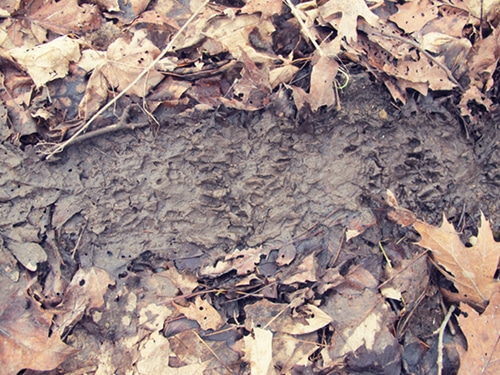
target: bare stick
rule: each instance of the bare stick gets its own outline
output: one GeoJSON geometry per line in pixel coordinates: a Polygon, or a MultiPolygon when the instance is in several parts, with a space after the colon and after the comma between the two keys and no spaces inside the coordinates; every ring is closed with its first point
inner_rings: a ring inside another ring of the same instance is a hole
{"type": "Polygon", "coordinates": [[[440,375],[442,374],[443,366],[443,338],[445,329],[451,316],[455,309],[455,305],[452,305],[448,311],[441,325],[438,330],[439,331],[438,338],[438,346],[437,367],[437,374],[440,375]]]}
{"type": "Polygon", "coordinates": [[[136,78],[133,82],[132,82],[122,91],[95,114],[73,135],[69,139],[58,145],[50,152],[46,158],[48,160],[57,153],[62,152],[69,144],[73,143],[76,138],[88,128],[93,121],[94,121],[110,107],[113,105],[133,87],[143,77],[165,56],[167,52],[171,50],[173,45],[186,29],[191,22],[202,12],[210,0],[205,0],[201,6],[196,11],[177,32],[167,46],[162,51],[155,60],[150,63],[136,78]]]}

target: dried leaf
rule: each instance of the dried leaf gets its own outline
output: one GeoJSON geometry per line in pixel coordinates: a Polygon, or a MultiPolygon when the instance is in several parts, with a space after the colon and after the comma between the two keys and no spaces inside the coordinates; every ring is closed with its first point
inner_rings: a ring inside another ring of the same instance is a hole
{"type": "Polygon", "coordinates": [[[8,52],[26,69],[38,88],[49,82],[58,78],[62,78],[67,75],[70,62],[80,60],[80,55],[79,42],[66,36],[62,36],[52,41],[29,49],[23,48],[14,48],[8,52]]]}
{"type": "Polygon", "coordinates": [[[407,33],[412,33],[421,29],[430,21],[438,17],[439,7],[435,5],[433,0],[422,0],[418,1],[405,2],[404,4],[397,5],[399,11],[388,19],[394,22],[407,33]]]}
{"type": "Polygon", "coordinates": [[[494,279],[500,255],[500,243],[495,242],[489,223],[481,212],[481,224],[478,230],[477,242],[470,248],[465,247],[453,226],[444,216],[441,227],[436,227],[417,220],[413,225],[423,238],[417,244],[432,251],[433,258],[442,269],[444,275],[453,282],[459,293],[451,295],[459,300],[484,308],[498,284],[494,279]]]}
{"type": "Polygon", "coordinates": [[[273,334],[271,331],[266,329],[255,327],[253,330],[252,335],[244,336],[245,350],[244,348],[245,354],[244,360],[250,364],[251,372],[252,375],[266,375],[271,373],[272,367],[273,349],[272,351],[273,334]]]}
{"type": "Polygon", "coordinates": [[[492,294],[489,305],[481,315],[467,305],[461,304],[460,309],[467,314],[467,318],[460,314],[458,321],[463,332],[467,340],[467,352],[458,346],[460,361],[459,375],[472,374],[496,375],[500,373],[500,289],[498,289],[492,294]]]}
{"type": "Polygon", "coordinates": [[[319,308],[313,305],[309,304],[296,309],[292,317],[291,310],[288,304],[283,304],[273,303],[264,299],[254,304],[245,306],[245,311],[247,315],[247,319],[245,323],[248,330],[255,326],[265,327],[268,326],[274,332],[287,333],[293,335],[301,335],[317,331],[330,323],[333,319],[319,308]]]}
{"type": "Polygon", "coordinates": [[[0,276],[2,296],[0,306],[0,366],[2,374],[15,375],[23,369],[30,369],[40,371],[49,371],[55,368],[76,350],[63,343],[59,335],[55,334],[49,335],[52,319],[52,314],[39,308],[35,301],[29,300],[23,292],[22,287],[26,287],[27,279],[21,279],[18,283],[14,283],[5,277],[0,276]]]}
{"type": "Polygon", "coordinates": [[[261,13],[263,18],[269,18],[273,16],[273,15],[277,15],[281,14],[282,6],[282,0],[245,0],[245,6],[241,7],[241,12],[249,14],[256,13],[261,13]]]}
{"type": "Polygon", "coordinates": [[[33,13],[28,16],[33,21],[44,28],[61,35],[68,34],[72,32],[89,32],[95,30],[100,26],[101,20],[99,12],[96,6],[91,4],[85,4],[79,5],[77,0],[53,0],[45,4],[33,13]]]}
{"type": "Polygon", "coordinates": [[[338,26],[338,34],[337,38],[341,40],[345,36],[347,43],[356,42],[357,38],[357,23],[358,17],[364,18],[370,25],[375,26],[377,25],[378,17],[369,9],[364,0],[331,0],[319,7],[320,13],[322,17],[326,22],[330,22],[335,28],[335,24],[331,22],[339,12],[343,15],[338,26]]]}
{"type": "Polygon", "coordinates": [[[71,282],[65,292],[65,294],[61,307],[62,313],[58,314],[54,320],[57,327],[57,331],[62,334],[65,329],[70,328],[80,320],[91,308],[101,308],[104,304],[104,297],[109,285],[115,284],[113,280],[107,272],[97,267],[91,267],[88,269],[79,269],[72,278],[71,282]]]}
{"type": "Polygon", "coordinates": [[[173,304],[179,312],[183,314],[189,319],[197,321],[202,329],[205,330],[211,329],[215,330],[221,327],[224,323],[220,315],[215,308],[210,305],[208,301],[204,300],[199,296],[197,296],[194,303],[190,303],[187,307],[181,306],[174,303],[173,304]]]}

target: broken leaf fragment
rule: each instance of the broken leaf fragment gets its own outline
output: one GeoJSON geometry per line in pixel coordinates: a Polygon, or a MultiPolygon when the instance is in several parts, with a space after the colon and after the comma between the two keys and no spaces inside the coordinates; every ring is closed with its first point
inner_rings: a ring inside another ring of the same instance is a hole
{"type": "Polygon", "coordinates": [[[496,291],[491,297],[490,303],[482,314],[478,314],[474,309],[461,303],[460,308],[467,316],[461,315],[457,318],[460,326],[467,339],[467,351],[460,347],[458,347],[460,358],[460,364],[459,375],[477,373],[488,375],[500,374],[500,347],[499,343],[500,333],[500,290],[498,287],[496,291]]]}

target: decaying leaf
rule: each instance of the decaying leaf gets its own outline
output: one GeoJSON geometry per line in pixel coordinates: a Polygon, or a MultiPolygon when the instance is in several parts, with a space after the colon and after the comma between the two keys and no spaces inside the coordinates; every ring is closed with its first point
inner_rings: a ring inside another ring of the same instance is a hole
{"type": "MultiPolygon", "coordinates": [[[[94,70],[93,75],[98,74],[103,74],[110,86],[120,92],[133,82],[136,78],[156,57],[160,52],[158,48],[146,37],[146,32],[142,30],[134,32],[133,36],[119,38],[110,45],[106,53],[102,53],[94,50],[85,50],[81,60],[78,65],[87,71],[94,70]]],[[[152,87],[156,86],[163,78],[162,74],[151,68],[148,74],[137,82],[129,91],[130,94],[136,95],[142,97],[146,95],[152,87]]],[[[91,91],[85,96],[88,103],[88,97],[95,91],[101,92],[102,90],[95,87],[95,81],[93,86],[86,88],[91,91]]],[[[102,92],[100,96],[105,96],[102,92]]]]}
{"type": "Polygon", "coordinates": [[[292,86],[294,102],[299,110],[307,103],[313,111],[317,111],[322,106],[330,107],[336,103],[336,95],[334,85],[339,66],[335,60],[326,56],[321,56],[314,65],[311,76],[311,88],[309,93],[306,93],[302,88],[292,86]]]}
{"type": "Polygon", "coordinates": [[[293,335],[300,335],[314,332],[329,324],[333,320],[330,316],[314,305],[308,304],[299,308],[292,314],[288,304],[283,304],[273,303],[267,300],[262,300],[250,305],[245,306],[245,311],[247,315],[246,325],[250,330],[252,326],[268,327],[274,332],[287,333],[293,335]]]}
{"type": "Polygon", "coordinates": [[[491,297],[490,303],[482,314],[478,314],[475,310],[464,304],[460,304],[460,308],[468,317],[461,315],[457,318],[461,328],[467,339],[467,351],[465,352],[463,348],[458,347],[460,358],[460,364],[459,375],[474,374],[494,375],[500,373],[500,290],[498,287],[491,297]]]}
{"type": "Polygon", "coordinates": [[[492,293],[499,286],[494,278],[500,255],[500,243],[495,242],[489,223],[481,212],[481,224],[478,230],[477,242],[470,248],[465,247],[453,226],[443,215],[442,227],[436,227],[417,220],[413,225],[422,237],[417,244],[432,251],[433,257],[440,267],[443,274],[454,283],[458,293],[450,295],[456,299],[482,308],[486,307],[492,293]]]}
{"type": "Polygon", "coordinates": [[[31,300],[24,292],[23,288],[27,287],[27,279],[22,277],[18,283],[14,283],[4,276],[0,275],[2,297],[0,299],[0,366],[2,374],[13,375],[24,369],[30,369],[40,371],[49,371],[55,368],[76,350],[65,344],[57,334],[50,335],[50,328],[52,321],[52,314],[40,308],[35,301],[31,300]]]}
{"type": "Polygon", "coordinates": [[[40,26],[59,34],[68,34],[72,32],[88,32],[96,29],[100,26],[101,20],[97,7],[95,5],[86,3],[79,5],[77,0],[51,0],[29,15],[29,19],[40,26]]]}
{"type": "Polygon", "coordinates": [[[79,269],[74,276],[65,292],[65,296],[63,300],[62,305],[58,308],[63,311],[55,317],[54,321],[57,328],[57,333],[62,334],[64,330],[71,327],[75,324],[92,308],[101,308],[104,304],[104,295],[108,289],[108,286],[114,284],[114,281],[106,271],[97,267],[91,267],[87,269],[79,269]]]}

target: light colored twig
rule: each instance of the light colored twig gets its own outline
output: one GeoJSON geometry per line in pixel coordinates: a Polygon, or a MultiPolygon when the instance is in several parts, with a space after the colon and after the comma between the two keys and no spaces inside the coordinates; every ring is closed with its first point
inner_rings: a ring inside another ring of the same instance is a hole
{"type": "Polygon", "coordinates": [[[205,9],[210,0],[205,0],[201,6],[197,9],[181,28],[176,33],[172,39],[156,58],[156,59],[149,64],[126,88],[104,106],[95,114],[73,135],[68,139],[58,145],[47,155],[46,159],[49,159],[56,154],[61,152],[78,137],[81,133],[85,132],[90,125],[92,123],[109,108],[112,106],[146,75],[147,75],[152,68],[170,51],[177,40],[198,15],[205,9]]]}
{"type": "Polygon", "coordinates": [[[438,338],[438,346],[437,367],[437,374],[440,375],[442,374],[443,366],[443,338],[446,327],[451,316],[455,309],[455,305],[451,305],[451,306],[446,315],[441,325],[438,330],[439,331],[438,338]]]}

